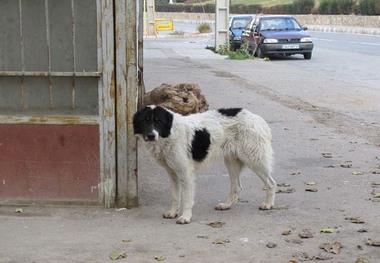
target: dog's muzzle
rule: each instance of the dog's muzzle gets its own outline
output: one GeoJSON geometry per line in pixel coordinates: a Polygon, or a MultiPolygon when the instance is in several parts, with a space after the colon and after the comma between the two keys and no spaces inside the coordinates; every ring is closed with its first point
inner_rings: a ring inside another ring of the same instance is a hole
{"type": "Polygon", "coordinates": [[[158,139],[158,133],[157,131],[153,129],[153,130],[147,133],[144,137],[145,141],[157,141],[158,139]]]}

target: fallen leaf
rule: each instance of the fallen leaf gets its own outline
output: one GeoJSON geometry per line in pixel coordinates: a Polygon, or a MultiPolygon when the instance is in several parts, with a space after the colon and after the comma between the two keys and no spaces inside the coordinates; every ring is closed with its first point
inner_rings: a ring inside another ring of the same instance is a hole
{"type": "Polygon", "coordinates": [[[300,172],[294,172],[292,173],[288,174],[290,175],[298,175],[302,173],[300,172]]]}
{"type": "Polygon", "coordinates": [[[345,168],[352,168],[352,164],[341,164],[340,167],[345,168]]]}
{"type": "Polygon", "coordinates": [[[224,245],[228,243],[229,243],[231,242],[227,239],[217,239],[211,243],[214,243],[212,244],[224,245]]]}
{"type": "Polygon", "coordinates": [[[328,228],[324,228],[326,229],[321,229],[320,232],[323,233],[333,233],[334,231],[334,229],[328,228]]]}
{"type": "Polygon", "coordinates": [[[317,189],[313,187],[314,188],[306,188],[305,191],[310,192],[318,192],[318,190],[317,189]]]}
{"type": "Polygon", "coordinates": [[[290,187],[291,185],[287,183],[278,183],[277,186],[280,187],[290,187]]]}
{"type": "Polygon", "coordinates": [[[277,244],[270,242],[265,245],[269,248],[273,248],[277,247],[277,244]]]}
{"type": "Polygon", "coordinates": [[[123,239],[122,242],[128,243],[133,241],[130,239],[123,239]]]}
{"type": "Polygon", "coordinates": [[[21,208],[16,208],[15,211],[17,213],[23,213],[23,209],[21,208]]]}
{"type": "Polygon", "coordinates": [[[363,258],[359,258],[354,262],[357,263],[369,263],[369,261],[363,258]]]}
{"type": "Polygon", "coordinates": [[[368,232],[368,230],[366,229],[360,228],[362,229],[360,229],[356,232],[363,233],[368,232]]]}
{"type": "Polygon", "coordinates": [[[156,255],[158,256],[154,256],[154,259],[157,261],[162,261],[166,259],[167,258],[163,255],[156,255]]]}
{"type": "Polygon", "coordinates": [[[332,153],[322,153],[322,156],[325,158],[332,158],[332,153]]]}
{"type": "Polygon", "coordinates": [[[220,228],[224,225],[226,224],[224,222],[216,221],[214,222],[213,222],[206,224],[214,228],[220,228]]]}
{"type": "Polygon", "coordinates": [[[202,235],[198,235],[197,238],[204,239],[209,239],[209,237],[207,236],[202,235]]]}
{"type": "Polygon", "coordinates": [[[311,186],[315,186],[317,183],[313,181],[308,181],[310,182],[305,182],[306,185],[311,186]]]}
{"type": "Polygon", "coordinates": [[[324,243],[320,245],[320,248],[325,250],[327,252],[335,254],[339,254],[340,252],[341,247],[341,243],[337,242],[333,242],[335,243],[324,243]]]}
{"type": "Polygon", "coordinates": [[[127,256],[127,254],[119,251],[112,251],[109,256],[111,258],[109,259],[116,260],[123,258],[126,258],[127,256]]]}
{"type": "Polygon", "coordinates": [[[282,235],[290,235],[292,231],[290,230],[286,230],[282,232],[282,235]]]}
{"type": "Polygon", "coordinates": [[[304,242],[300,239],[285,239],[286,242],[294,244],[301,244],[304,242]]]}
{"type": "Polygon", "coordinates": [[[372,193],[373,195],[373,197],[378,198],[380,198],[380,192],[376,192],[378,193],[372,193]]]}
{"type": "Polygon", "coordinates": [[[272,208],[272,210],[285,210],[289,209],[289,206],[283,205],[274,205],[272,208]]]}
{"type": "Polygon", "coordinates": [[[314,257],[314,259],[321,260],[329,260],[333,258],[331,255],[328,255],[324,253],[319,253],[318,255],[314,257]]]}
{"type": "Polygon", "coordinates": [[[300,251],[295,253],[291,256],[298,260],[302,262],[303,261],[309,261],[313,259],[313,258],[309,256],[306,252],[304,252],[300,251]]]}
{"type": "Polygon", "coordinates": [[[289,263],[297,263],[297,261],[293,259],[292,259],[287,262],[289,263]]]}
{"type": "Polygon", "coordinates": [[[380,246],[380,241],[369,239],[367,239],[367,245],[372,246],[380,246]]]}
{"type": "Polygon", "coordinates": [[[277,189],[276,193],[294,193],[295,191],[295,189],[293,188],[280,188],[278,189],[277,189]]]}
{"type": "Polygon", "coordinates": [[[356,171],[351,173],[353,174],[351,175],[364,175],[364,172],[356,171]]]}
{"type": "Polygon", "coordinates": [[[302,238],[313,238],[313,235],[309,229],[302,229],[301,233],[299,233],[299,237],[302,238]]]}
{"type": "Polygon", "coordinates": [[[364,224],[365,222],[358,217],[346,217],[345,220],[349,220],[351,223],[358,224],[364,224]]]}

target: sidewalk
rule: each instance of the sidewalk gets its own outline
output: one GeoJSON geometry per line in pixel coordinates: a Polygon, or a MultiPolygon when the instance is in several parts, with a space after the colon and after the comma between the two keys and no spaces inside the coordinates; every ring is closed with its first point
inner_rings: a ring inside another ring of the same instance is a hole
{"type": "Polygon", "coordinates": [[[366,245],[367,239],[380,240],[379,220],[380,216],[379,202],[373,201],[372,191],[380,191],[372,185],[380,182],[379,147],[359,137],[338,132],[293,107],[286,106],[257,91],[264,87],[257,87],[242,75],[236,72],[228,74],[227,68],[256,66],[259,61],[255,60],[241,62],[229,60],[199,46],[208,43],[209,39],[144,39],[144,71],[145,83],[148,90],[163,83],[199,83],[212,108],[231,107],[244,107],[264,117],[272,128],[275,157],[274,177],[283,192],[276,195],[277,209],[261,212],[258,207],[264,199],[263,183],[247,169],[242,174],[243,190],[238,203],[228,211],[215,211],[214,206],[225,199],[229,189],[229,179],[226,170],[221,162],[198,174],[196,197],[192,221],[190,225],[177,225],[174,220],[162,219],[162,213],[168,210],[170,203],[169,181],[163,169],[159,167],[143,146],[139,145],[139,208],[129,210],[105,209],[94,207],[23,207],[23,213],[15,213],[16,207],[0,207],[0,262],[58,263],[65,262],[113,262],[108,256],[115,250],[127,253],[127,258],[120,259],[115,262],[152,263],[162,259],[166,263],[276,263],[299,262],[313,258],[333,258],[324,262],[354,262],[359,258],[364,258],[373,263],[380,262],[380,247],[366,245]],[[341,251],[337,254],[327,252],[319,245],[334,242],[341,243],[341,251]],[[207,224],[218,221],[223,223],[220,228],[213,228],[207,224]],[[307,230],[313,235],[308,238],[300,238],[307,230]],[[351,162],[353,168],[345,168],[340,166],[351,162]],[[330,233],[321,233],[321,229],[331,229],[330,233]],[[304,191],[309,188],[315,188],[317,192],[304,191]]]}

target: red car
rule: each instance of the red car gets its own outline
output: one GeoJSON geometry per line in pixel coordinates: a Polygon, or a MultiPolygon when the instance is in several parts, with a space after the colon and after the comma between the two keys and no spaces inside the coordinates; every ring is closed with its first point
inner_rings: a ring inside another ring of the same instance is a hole
{"type": "Polygon", "coordinates": [[[293,16],[285,15],[262,15],[252,18],[252,19],[242,33],[243,41],[248,41],[248,49],[252,54],[256,55],[260,58],[269,57],[275,55],[284,55],[288,56],[296,54],[302,54],[305,59],[312,59],[313,41],[310,35],[306,31],[308,27],[302,27],[293,16]]]}

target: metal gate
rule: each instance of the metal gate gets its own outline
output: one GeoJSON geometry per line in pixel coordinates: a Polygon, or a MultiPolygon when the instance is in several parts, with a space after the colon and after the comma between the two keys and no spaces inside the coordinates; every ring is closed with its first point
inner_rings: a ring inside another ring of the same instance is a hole
{"type": "Polygon", "coordinates": [[[1,204],[14,203],[102,204],[107,207],[116,206],[137,206],[137,180],[136,143],[131,127],[131,117],[137,106],[137,89],[139,68],[142,73],[142,60],[138,63],[137,23],[139,8],[136,1],[107,0],[1,0],[0,5],[0,190],[1,204]]]}

